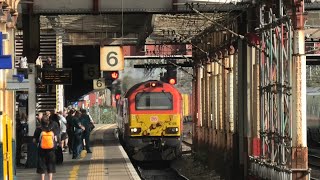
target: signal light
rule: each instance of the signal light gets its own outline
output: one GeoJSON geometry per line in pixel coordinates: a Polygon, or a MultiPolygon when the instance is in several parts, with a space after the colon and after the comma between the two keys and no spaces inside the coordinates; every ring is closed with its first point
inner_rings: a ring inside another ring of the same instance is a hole
{"type": "Polygon", "coordinates": [[[108,88],[111,87],[113,82],[119,78],[119,72],[117,71],[103,71],[103,77],[105,78],[106,84],[106,85],[108,88]]]}
{"type": "Polygon", "coordinates": [[[115,80],[119,78],[119,72],[117,71],[104,71],[103,73],[103,77],[107,80],[115,80]]]}
{"type": "Polygon", "coordinates": [[[169,84],[173,85],[176,84],[176,79],[174,78],[170,78],[169,80],[169,84]]]}
{"type": "Polygon", "coordinates": [[[118,100],[120,99],[121,95],[119,94],[115,94],[115,99],[118,100]]]}
{"type": "Polygon", "coordinates": [[[119,75],[120,74],[116,71],[115,71],[111,73],[111,78],[115,80],[116,79],[118,79],[119,75]]]}
{"type": "Polygon", "coordinates": [[[167,67],[167,72],[161,73],[160,76],[160,81],[162,81],[170,84],[173,85],[177,84],[177,68],[175,67],[167,67]]]}

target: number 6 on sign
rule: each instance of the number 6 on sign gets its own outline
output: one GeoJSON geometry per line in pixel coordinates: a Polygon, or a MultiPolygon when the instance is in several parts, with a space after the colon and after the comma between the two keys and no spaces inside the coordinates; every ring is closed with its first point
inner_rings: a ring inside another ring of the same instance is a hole
{"type": "Polygon", "coordinates": [[[100,70],[103,71],[114,71],[123,70],[124,68],[124,60],[122,47],[118,46],[106,46],[100,48],[100,70]]]}
{"type": "Polygon", "coordinates": [[[93,82],[93,89],[96,90],[105,89],[105,79],[94,79],[93,82]]]}

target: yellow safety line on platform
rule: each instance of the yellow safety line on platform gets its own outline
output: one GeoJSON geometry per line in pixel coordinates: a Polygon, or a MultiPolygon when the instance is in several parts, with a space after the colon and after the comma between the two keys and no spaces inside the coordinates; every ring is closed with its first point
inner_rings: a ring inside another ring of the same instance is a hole
{"type": "Polygon", "coordinates": [[[73,166],[72,170],[70,172],[69,180],[76,180],[78,176],[78,170],[80,169],[80,165],[77,165],[73,166]]]}
{"type": "Polygon", "coordinates": [[[90,163],[88,175],[87,180],[99,180],[99,179],[103,180],[104,178],[104,165],[103,161],[104,157],[104,148],[101,146],[97,147],[94,147],[93,151],[93,155],[92,156],[91,161],[95,161],[101,160],[101,162],[99,163],[90,163]]]}
{"type": "MultiPolygon", "coordinates": [[[[69,180],[74,180],[78,179],[78,172],[80,168],[80,165],[74,165],[72,169],[69,174],[69,180]]],[[[95,156],[100,157],[101,155],[101,151],[100,149],[96,149],[96,147],[94,147],[93,150],[93,157],[91,158],[92,160],[95,156]]],[[[113,126],[115,124],[108,124],[95,129],[94,132],[100,129],[107,129],[113,126]]],[[[83,151],[82,150],[81,155],[79,160],[83,160],[86,156],[87,154],[83,151]]],[[[88,178],[90,177],[90,170],[93,168],[90,168],[92,164],[90,164],[88,178]]],[[[102,148],[102,157],[104,154],[103,147],[99,147],[102,148]]],[[[100,176],[96,178],[94,177],[93,179],[97,179],[97,178],[100,179],[100,176]]],[[[101,170],[103,170],[102,174],[104,173],[104,169],[101,170]]],[[[101,178],[103,179],[103,175],[101,178]]],[[[104,165],[103,164],[102,169],[104,165]]],[[[98,169],[96,168],[95,168],[93,169],[98,169]]],[[[93,174],[96,175],[95,173],[93,174]]],[[[100,167],[99,169],[101,169],[100,167]]],[[[102,158],[103,160],[103,157],[102,158]]]]}
{"type": "MultiPolygon", "coordinates": [[[[104,146],[96,146],[94,147],[93,148],[93,152],[91,160],[93,161],[97,161],[102,160],[102,162],[100,163],[94,163],[96,162],[90,163],[88,175],[87,180],[103,180],[104,178],[105,173],[103,159],[104,161],[104,146]]],[[[109,126],[104,126],[103,129],[107,129],[113,126],[114,125],[107,125],[109,126]]],[[[103,132],[100,137],[99,138],[103,139],[103,132]]]]}

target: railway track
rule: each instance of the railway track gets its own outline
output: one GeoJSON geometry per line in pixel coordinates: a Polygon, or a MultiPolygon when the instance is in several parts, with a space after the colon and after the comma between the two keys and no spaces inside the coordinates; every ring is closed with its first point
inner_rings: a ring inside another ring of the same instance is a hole
{"type": "Polygon", "coordinates": [[[137,163],[135,165],[142,180],[148,180],[187,180],[189,179],[185,177],[172,168],[170,168],[170,162],[158,161],[157,162],[137,163]]]}
{"type": "Polygon", "coordinates": [[[192,149],[192,144],[187,142],[188,141],[184,141],[183,139],[182,144],[182,154],[192,154],[192,150],[191,147],[192,149]]]}
{"type": "Polygon", "coordinates": [[[182,143],[184,143],[186,146],[191,147],[192,147],[192,144],[188,142],[183,140],[182,143]]]}
{"type": "Polygon", "coordinates": [[[320,156],[315,155],[311,154],[309,154],[308,157],[308,161],[309,167],[313,170],[311,171],[311,175],[310,179],[313,180],[320,180],[320,156]]]}

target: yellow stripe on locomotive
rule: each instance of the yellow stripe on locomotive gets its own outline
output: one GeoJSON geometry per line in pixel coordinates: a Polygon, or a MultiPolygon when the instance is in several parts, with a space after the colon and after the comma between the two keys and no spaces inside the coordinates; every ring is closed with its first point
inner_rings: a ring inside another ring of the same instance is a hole
{"type": "Polygon", "coordinates": [[[181,118],[180,114],[132,114],[130,117],[130,136],[134,137],[141,136],[180,136],[181,134],[181,118]]]}

